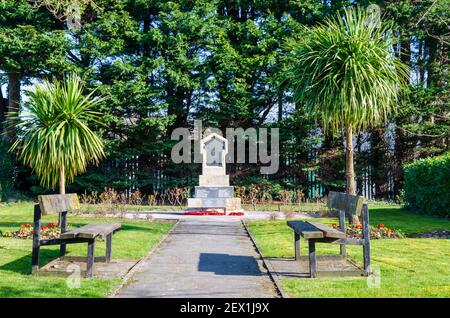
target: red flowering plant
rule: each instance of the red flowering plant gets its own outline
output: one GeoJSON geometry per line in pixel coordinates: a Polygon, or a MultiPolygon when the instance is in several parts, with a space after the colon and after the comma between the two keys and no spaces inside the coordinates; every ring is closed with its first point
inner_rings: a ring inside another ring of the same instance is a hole
{"type": "MultiPolygon", "coordinates": [[[[26,223],[21,225],[19,230],[11,232],[5,232],[2,236],[22,239],[32,239],[34,232],[33,228],[31,224],[26,223]]],[[[50,222],[46,225],[41,225],[40,233],[41,239],[48,239],[59,238],[60,232],[59,224],[50,222]]]]}
{"type": "MultiPolygon", "coordinates": [[[[377,227],[370,226],[370,238],[373,239],[399,238],[404,238],[403,234],[399,231],[387,227],[383,224],[378,224],[377,227]]],[[[349,225],[346,229],[346,233],[348,237],[353,238],[362,238],[362,225],[360,223],[353,225],[349,225]]],[[[332,224],[333,228],[337,229],[340,227],[336,224],[332,224]]]]}
{"type": "MultiPolygon", "coordinates": [[[[387,227],[383,224],[378,224],[378,226],[376,227],[370,226],[370,238],[373,239],[384,239],[391,238],[395,239],[402,238],[404,237],[402,233],[398,230],[395,230],[387,227]]],[[[358,223],[359,224],[351,225],[347,228],[347,234],[349,237],[356,238],[362,238],[362,225],[358,223]]]]}

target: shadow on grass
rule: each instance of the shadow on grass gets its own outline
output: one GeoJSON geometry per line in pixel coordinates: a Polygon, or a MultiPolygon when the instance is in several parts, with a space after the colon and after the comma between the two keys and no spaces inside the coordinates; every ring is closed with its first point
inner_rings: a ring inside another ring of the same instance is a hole
{"type": "Polygon", "coordinates": [[[8,286],[2,286],[0,293],[0,297],[5,298],[21,298],[26,297],[28,296],[24,295],[24,291],[23,288],[16,288],[8,286]]]}
{"type": "MultiPolygon", "coordinates": [[[[0,270],[13,272],[21,274],[31,274],[31,253],[8,263],[6,263],[0,266],[0,270]]],[[[44,266],[51,261],[59,257],[59,250],[46,250],[41,248],[40,253],[40,261],[39,263],[40,267],[44,266]]]]}
{"type": "Polygon", "coordinates": [[[25,223],[23,222],[0,222],[0,228],[13,228],[19,230],[21,225],[25,223]]]}

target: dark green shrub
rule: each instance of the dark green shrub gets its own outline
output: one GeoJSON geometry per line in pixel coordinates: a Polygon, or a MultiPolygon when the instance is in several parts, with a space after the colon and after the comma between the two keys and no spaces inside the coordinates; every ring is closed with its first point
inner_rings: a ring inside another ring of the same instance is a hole
{"type": "Polygon", "coordinates": [[[420,213],[437,215],[446,217],[450,217],[450,153],[436,157],[432,157],[415,161],[404,166],[404,181],[405,203],[407,207],[420,213]]]}
{"type": "Polygon", "coordinates": [[[8,153],[8,147],[0,141],[0,168],[1,166],[0,173],[0,202],[8,199],[14,192],[15,168],[14,162],[14,158],[12,154],[8,153]]]}

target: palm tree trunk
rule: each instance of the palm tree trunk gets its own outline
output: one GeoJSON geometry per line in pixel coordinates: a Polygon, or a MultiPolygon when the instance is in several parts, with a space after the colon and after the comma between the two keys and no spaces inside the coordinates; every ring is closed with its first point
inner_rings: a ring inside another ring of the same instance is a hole
{"type": "Polygon", "coordinates": [[[65,194],[65,176],[64,167],[62,167],[60,172],[59,185],[59,193],[61,194],[65,194]]]}
{"type": "MultiPolygon", "coordinates": [[[[65,175],[64,166],[63,166],[60,171],[59,186],[59,194],[65,194],[65,175]]],[[[62,213],[58,213],[58,224],[60,224],[61,226],[63,219],[62,221],[61,214],[62,213]]]]}
{"type": "MultiPolygon", "coordinates": [[[[352,125],[348,125],[346,128],[346,192],[352,195],[356,195],[355,179],[354,164],[353,140],[352,125]]],[[[359,219],[357,215],[350,215],[350,221],[353,225],[359,223],[359,219]]]]}
{"type": "Polygon", "coordinates": [[[356,195],[355,182],[354,164],[353,141],[353,137],[352,126],[350,125],[346,127],[346,190],[348,194],[356,195]]]}

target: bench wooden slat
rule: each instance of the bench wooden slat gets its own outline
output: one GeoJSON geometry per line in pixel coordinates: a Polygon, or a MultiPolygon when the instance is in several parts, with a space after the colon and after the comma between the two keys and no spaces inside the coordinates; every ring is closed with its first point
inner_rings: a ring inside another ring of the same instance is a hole
{"type": "Polygon", "coordinates": [[[66,194],[42,195],[38,196],[39,203],[41,212],[43,215],[47,215],[52,214],[64,212],[71,211],[79,208],[79,201],[78,196],[74,193],[70,194],[66,194]]]}
{"type": "Polygon", "coordinates": [[[121,224],[117,223],[101,222],[96,223],[92,223],[61,234],[61,238],[65,239],[70,238],[77,238],[75,237],[84,238],[94,238],[98,236],[106,237],[109,234],[121,228],[121,224]]]}
{"type": "Polygon", "coordinates": [[[117,223],[94,223],[87,225],[90,227],[89,228],[79,232],[78,237],[85,238],[95,238],[96,236],[100,236],[104,238],[109,234],[115,231],[116,230],[121,228],[121,225],[117,223]]]}
{"type": "Polygon", "coordinates": [[[317,229],[317,228],[310,224],[304,221],[288,221],[287,223],[289,227],[290,227],[296,232],[303,236],[306,239],[319,238],[323,238],[323,232],[317,229]]]}
{"type": "Polygon", "coordinates": [[[344,239],[340,239],[330,242],[333,243],[349,245],[362,245],[364,244],[364,240],[363,239],[351,238],[348,238],[344,239]]]}
{"type": "Polygon", "coordinates": [[[327,226],[321,223],[309,221],[306,222],[323,232],[323,236],[327,238],[346,238],[346,233],[342,232],[338,230],[327,226]]]}
{"type": "Polygon", "coordinates": [[[330,191],[328,195],[327,205],[330,209],[334,209],[344,211],[351,215],[360,215],[362,210],[362,206],[365,199],[361,196],[347,194],[338,192],[330,191]]]}

